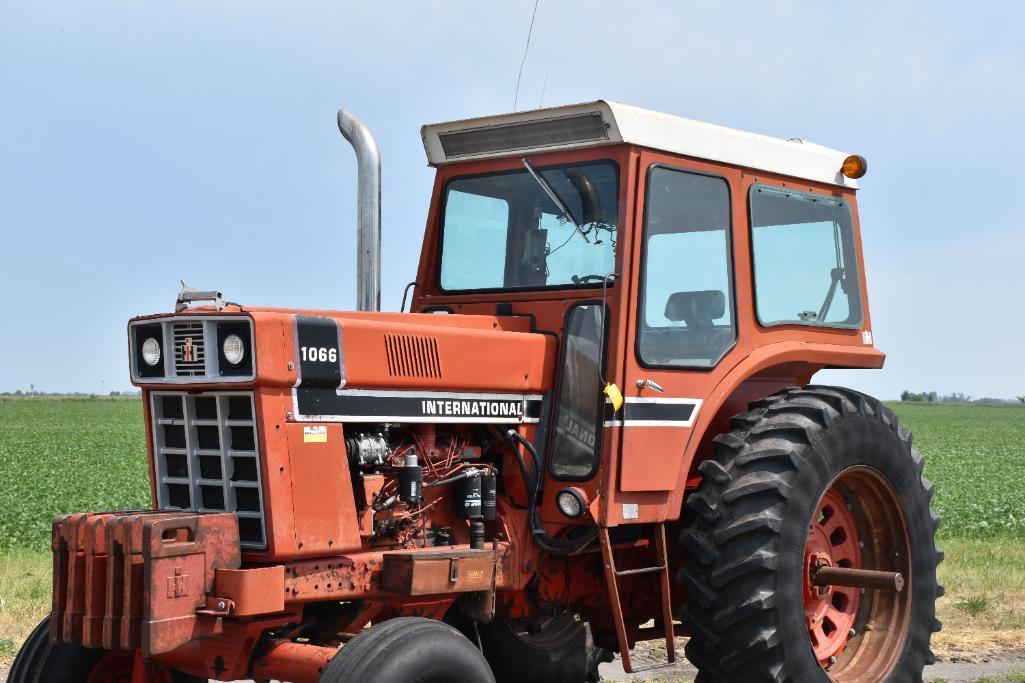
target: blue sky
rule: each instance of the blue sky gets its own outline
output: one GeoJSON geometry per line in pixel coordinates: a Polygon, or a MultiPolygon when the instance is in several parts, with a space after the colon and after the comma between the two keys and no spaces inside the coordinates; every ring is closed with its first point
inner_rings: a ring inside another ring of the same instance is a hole
{"type": "MultiPolygon", "coordinates": [[[[403,287],[414,275],[432,179],[418,135],[421,123],[509,111],[533,1],[379,3],[145,2],[40,2],[0,0],[0,389],[95,390],[129,387],[123,326],[131,315],[170,310],[180,278],[250,304],[349,309],[354,304],[354,157],[334,126],[334,111],[344,104],[371,125],[384,158],[384,306],[397,310],[403,287]]],[[[904,387],[1002,397],[1025,394],[1025,366],[1021,354],[1025,261],[1020,179],[1025,150],[1025,53],[1020,36],[1025,4],[906,2],[844,4],[811,2],[610,2],[541,0],[520,92],[520,108],[565,103],[606,98],[781,137],[798,137],[865,155],[871,166],[859,197],[876,342],[890,356],[884,371],[826,372],[818,378],[894,398],[904,387]]]]}

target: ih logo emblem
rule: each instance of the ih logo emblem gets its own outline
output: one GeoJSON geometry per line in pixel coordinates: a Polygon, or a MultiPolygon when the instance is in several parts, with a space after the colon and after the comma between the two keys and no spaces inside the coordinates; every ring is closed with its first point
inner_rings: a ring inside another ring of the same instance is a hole
{"type": "Polygon", "coordinates": [[[194,358],[192,338],[190,337],[186,337],[182,346],[182,358],[183,362],[193,362],[194,358]]]}
{"type": "Polygon", "coordinates": [[[175,567],[173,575],[167,577],[167,599],[175,599],[188,596],[188,575],[183,573],[182,567],[175,567]]]}

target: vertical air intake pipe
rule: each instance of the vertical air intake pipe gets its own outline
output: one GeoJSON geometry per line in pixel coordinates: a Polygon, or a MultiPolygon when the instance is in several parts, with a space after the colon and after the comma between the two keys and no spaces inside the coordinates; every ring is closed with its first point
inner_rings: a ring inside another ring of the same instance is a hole
{"type": "Polygon", "coordinates": [[[337,120],[339,130],[354,149],[357,159],[358,183],[357,290],[357,309],[361,311],[380,311],[381,273],[381,163],[377,143],[369,129],[358,119],[345,109],[338,109],[337,120]]]}

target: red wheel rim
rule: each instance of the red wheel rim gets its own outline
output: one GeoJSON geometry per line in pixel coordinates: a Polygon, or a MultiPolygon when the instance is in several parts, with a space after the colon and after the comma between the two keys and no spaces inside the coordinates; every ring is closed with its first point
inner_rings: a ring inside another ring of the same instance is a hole
{"type": "Polygon", "coordinates": [[[839,683],[859,683],[888,680],[903,652],[910,628],[912,587],[914,578],[907,521],[903,503],[886,477],[875,468],[855,466],[844,470],[827,486],[810,521],[803,566],[804,608],[811,649],[830,679],[839,683]],[[827,565],[901,573],[906,584],[902,592],[814,585],[813,576],[817,568],[827,565]]]}
{"type": "Polygon", "coordinates": [[[831,487],[820,500],[809,529],[805,553],[805,586],[804,595],[805,617],[814,652],[818,660],[825,666],[845,647],[855,621],[860,601],[860,590],[853,588],[816,586],[812,582],[813,573],[822,566],[861,568],[860,538],[854,518],[849,509],[850,505],[839,491],[831,487]]]}
{"type": "MultiPolygon", "coordinates": [[[[131,683],[135,657],[134,652],[118,651],[109,651],[93,667],[85,683],[131,683]]],[[[148,683],[173,683],[173,677],[169,669],[161,666],[150,666],[147,672],[146,679],[148,683]]]]}

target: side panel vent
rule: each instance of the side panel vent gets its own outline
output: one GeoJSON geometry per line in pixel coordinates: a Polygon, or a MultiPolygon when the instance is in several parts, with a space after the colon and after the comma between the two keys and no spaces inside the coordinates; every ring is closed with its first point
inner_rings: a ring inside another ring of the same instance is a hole
{"type": "Polygon", "coordinates": [[[590,142],[608,141],[607,127],[600,112],[589,113],[527,122],[484,127],[438,134],[439,140],[447,158],[451,159],[519,150],[527,150],[590,142]]]}
{"type": "Polygon", "coordinates": [[[428,336],[385,334],[385,343],[389,373],[392,376],[434,378],[441,378],[440,360],[436,338],[428,336]]]}

